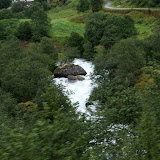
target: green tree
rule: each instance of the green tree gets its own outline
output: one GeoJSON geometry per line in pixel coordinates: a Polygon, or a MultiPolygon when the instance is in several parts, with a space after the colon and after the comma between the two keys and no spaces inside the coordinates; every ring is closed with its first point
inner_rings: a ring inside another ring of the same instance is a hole
{"type": "Polygon", "coordinates": [[[105,26],[106,15],[102,13],[91,13],[93,14],[89,14],[86,21],[85,32],[85,39],[90,42],[91,42],[93,47],[99,45],[100,41],[100,40],[102,37],[104,30],[104,29],[106,25],[105,26]]]}
{"type": "Polygon", "coordinates": [[[19,44],[19,42],[17,38],[12,36],[8,36],[10,37],[7,37],[7,40],[2,42],[0,46],[0,54],[1,52],[0,57],[0,77],[1,77],[4,70],[11,60],[19,59],[19,58],[23,57],[22,52],[22,50],[19,44]]]}
{"type": "MultiPolygon", "coordinates": [[[[50,38],[46,37],[42,37],[41,41],[40,42],[40,46],[42,50],[42,54],[43,53],[53,56],[52,55],[54,52],[54,44],[52,40],[50,38]]],[[[53,57],[54,59],[58,57],[53,57]]]]}
{"type": "Polygon", "coordinates": [[[160,158],[159,151],[160,153],[159,138],[159,126],[157,122],[156,114],[153,112],[149,106],[144,106],[143,110],[142,115],[138,124],[135,130],[135,137],[132,137],[130,140],[130,147],[126,150],[128,150],[128,157],[130,157],[134,160],[138,159],[145,160],[149,160],[154,159],[152,160],[157,160],[160,158]]]}
{"type": "Polygon", "coordinates": [[[19,39],[28,41],[29,40],[31,39],[32,35],[32,30],[30,22],[29,22],[25,21],[27,22],[22,22],[19,26],[17,30],[17,34],[16,34],[19,39]]]}
{"type": "Polygon", "coordinates": [[[144,66],[145,64],[145,54],[144,49],[142,46],[141,42],[138,40],[130,38],[131,39],[122,40],[118,43],[113,46],[110,51],[107,58],[109,58],[108,59],[106,63],[106,71],[107,69],[109,73],[109,77],[112,79],[113,78],[116,83],[120,83],[128,85],[130,85],[134,84],[134,81],[137,74],[139,74],[140,70],[140,68],[144,66]]]}
{"type": "Polygon", "coordinates": [[[97,12],[101,10],[102,8],[103,0],[91,0],[91,8],[93,12],[97,12]]]}
{"type": "Polygon", "coordinates": [[[35,12],[33,14],[31,18],[32,20],[31,24],[32,26],[32,34],[33,32],[32,40],[35,41],[40,41],[41,38],[45,36],[48,36],[48,32],[50,25],[47,15],[42,9],[40,9],[35,12]]]}
{"type": "Polygon", "coordinates": [[[29,58],[25,58],[25,59],[12,62],[9,63],[2,74],[1,81],[1,85],[3,90],[7,92],[12,93],[14,98],[16,98],[18,102],[25,102],[31,100],[35,98],[37,93],[40,91],[44,92],[45,88],[49,82],[49,78],[50,72],[46,69],[44,67],[41,63],[35,61],[31,61],[29,58]]]}
{"type": "Polygon", "coordinates": [[[13,96],[9,93],[4,92],[0,87],[0,112],[7,115],[11,115],[13,116],[15,115],[16,105],[16,100],[12,97],[13,96]]]}
{"type": "Polygon", "coordinates": [[[13,13],[21,12],[25,10],[27,4],[24,2],[20,1],[16,3],[14,3],[12,4],[12,8],[10,9],[14,12],[13,13]]]}
{"type": "Polygon", "coordinates": [[[35,3],[30,6],[31,7],[26,8],[25,13],[25,15],[29,18],[31,18],[34,13],[35,12],[41,9],[42,9],[42,7],[40,3],[35,3]]]}
{"type": "Polygon", "coordinates": [[[1,22],[0,25],[0,40],[1,40],[5,39],[7,34],[4,26],[1,22]]]}
{"type": "Polygon", "coordinates": [[[89,10],[90,6],[90,4],[88,0],[79,0],[78,3],[77,8],[78,12],[84,12],[88,10],[89,10]]]}
{"type": "MultiPolygon", "coordinates": [[[[135,29],[133,20],[128,16],[113,15],[109,14],[97,13],[93,13],[88,15],[86,23],[85,34],[86,43],[88,43],[88,40],[92,45],[92,49],[93,51],[95,46],[102,45],[108,50],[112,47],[111,46],[118,42],[119,40],[128,38],[129,37],[134,36],[136,33],[136,29],[135,29]]],[[[92,52],[92,56],[90,57],[94,57],[95,53],[96,52],[92,52]]],[[[85,53],[87,53],[86,50],[85,53]]]]}
{"type": "Polygon", "coordinates": [[[112,47],[115,43],[120,42],[118,41],[122,39],[121,35],[122,37],[122,34],[120,34],[121,31],[119,27],[111,24],[111,25],[106,26],[104,32],[103,36],[100,42],[101,42],[102,45],[105,46],[105,47],[107,50],[111,48],[111,45],[112,47]]]}
{"type": "Polygon", "coordinates": [[[70,35],[68,42],[68,45],[72,47],[77,47],[77,48],[81,53],[81,57],[84,50],[83,46],[84,42],[84,38],[77,33],[76,32],[72,32],[70,35]]]}
{"type": "Polygon", "coordinates": [[[150,60],[154,61],[152,60],[159,62],[160,60],[160,47],[159,43],[160,39],[160,34],[154,33],[156,34],[154,34],[149,37],[144,41],[144,45],[146,50],[146,57],[148,61],[150,60]]]}
{"type": "Polygon", "coordinates": [[[91,42],[87,41],[86,41],[83,46],[84,48],[84,53],[83,54],[86,59],[91,60],[93,58],[94,50],[91,42]]]}
{"type": "Polygon", "coordinates": [[[0,20],[4,19],[8,19],[13,18],[13,14],[12,14],[11,10],[3,9],[1,10],[0,11],[0,20]]]}
{"type": "Polygon", "coordinates": [[[4,8],[8,8],[10,6],[11,2],[11,0],[1,0],[0,3],[0,9],[4,8]]]}

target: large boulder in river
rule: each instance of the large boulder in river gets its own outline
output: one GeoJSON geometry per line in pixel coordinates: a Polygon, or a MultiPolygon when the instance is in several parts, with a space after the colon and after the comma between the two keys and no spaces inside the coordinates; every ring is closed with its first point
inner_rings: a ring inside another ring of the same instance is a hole
{"type": "Polygon", "coordinates": [[[86,75],[87,74],[85,70],[81,67],[78,65],[73,64],[69,63],[67,64],[65,64],[59,67],[54,70],[54,76],[57,77],[66,77],[67,79],[68,75],[78,76],[76,75],[86,75]]]}

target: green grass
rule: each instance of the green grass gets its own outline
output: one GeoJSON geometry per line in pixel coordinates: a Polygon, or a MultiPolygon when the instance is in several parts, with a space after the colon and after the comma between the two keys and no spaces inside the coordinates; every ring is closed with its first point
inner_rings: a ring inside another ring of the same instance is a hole
{"type": "Polygon", "coordinates": [[[137,38],[142,39],[146,38],[152,34],[152,30],[153,26],[144,24],[135,24],[135,26],[137,30],[138,33],[137,38]]]}
{"type": "Polygon", "coordinates": [[[50,10],[48,14],[48,17],[52,20],[57,19],[70,17],[77,14],[77,10],[71,9],[64,9],[66,10],[63,9],[59,11],[60,10],[54,9],[56,10],[50,10]]]}
{"type": "Polygon", "coordinates": [[[26,21],[30,22],[32,20],[30,19],[19,19],[20,24],[22,22],[26,22],[26,21]]]}
{"type": "Polygon", "coordinates": [[[50,35],[53,37],[62,37],[69,36],[71,32],[76,32],[80,34],[81,35],[85,34],[84,33],[85,24],[74,23],[69,21],[67,18],[63,18],[59,19],[56,19],[51,21],[51,25],[52,25],[50,32],[50,35]]]}
{"type": "Polygon", "coordinates": [[[70,35],[71,32],[76,32],[80,34],[81,35],[85,34],[84,33],[85,28],[85,24],[81,23],[75,23],[70,21],[71,16],[72,17],[74,17],[79,14],[77,14],[77,10],[70,8],[71,9],[66,8],[68,9],[55,9],[48,12],[48,17],[50,18],[51,22],[51,28],[49,34],[51,37],[55,38],[63,38],[70,35]]]}

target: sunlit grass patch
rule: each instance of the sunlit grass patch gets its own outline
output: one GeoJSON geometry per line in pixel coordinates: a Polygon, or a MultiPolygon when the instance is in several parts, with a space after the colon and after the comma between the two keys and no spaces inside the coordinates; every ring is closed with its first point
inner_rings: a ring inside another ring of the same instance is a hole
{"type": "Polygon", "coordinates": [[[71,19],[68,19],[72,22],[77,23],[85,23],[85,22],[87,15],[88,14],[78,14],[76,15],[75,15],[69,18],[71,19]]]}
{"type": "Polygon", "coordinates": [[[60,19],[56,19],[51,21],[51,25],[52,25],[51,27],[50,34],[53,38],[54,36],[57,37],[62,37],[69,36],[71,32],[76,32],[80,34],[81,35],[85,34],[84,33],[85,28],[85,24],[74,23],[69,21],[67,18],[62,18],[60,19]]]}
{"type": "Polygon", "coordinates": [[[151,35],[152,33],[152,31],[153,25],[139,24],[135,24],[135,26],[137,30],[138,33],[137,38],[142,39],[143,39],[151,35]]]}
{"type": "Polygon", "coordinates": [[[65,18],[70,17],[77,14],[77,10],[69,9],[65,9],[67,10],[62,10],[58,11],[54,10],[49,11],[48,16],[51,20],[56,19],[65,18]]]}

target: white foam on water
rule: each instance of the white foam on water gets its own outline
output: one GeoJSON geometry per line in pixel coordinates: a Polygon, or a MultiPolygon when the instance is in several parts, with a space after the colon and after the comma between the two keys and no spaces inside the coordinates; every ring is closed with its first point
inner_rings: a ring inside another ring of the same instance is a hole
{"type": "Polygon", "coordinates": [[[66,78],[55,78],[56,85],[57,84],[61,84],[65,87],[65,91],[69,91],[71,93],[68,96],[70,99],[72,103],[74,103],[78,102],[79,104],[78,111],[85,112],[86,112],[86,108],[85,105],[90,95],[92,90],[95,85],[93,84],[93,80],[91,80],[91,74],[92,74],[94,70],[94,66],[91,61],[87,61],[84,59],[75,59],[73,62],[73,63],[82,67],[87,73],[87,75],[85,76],[81,76],[85,78],[85,80],[81,81],[71,81],[66,78]]]}

